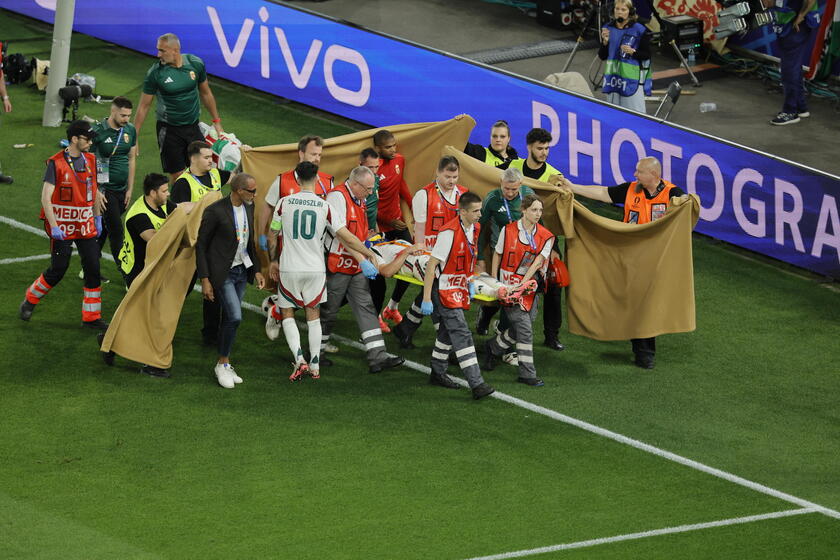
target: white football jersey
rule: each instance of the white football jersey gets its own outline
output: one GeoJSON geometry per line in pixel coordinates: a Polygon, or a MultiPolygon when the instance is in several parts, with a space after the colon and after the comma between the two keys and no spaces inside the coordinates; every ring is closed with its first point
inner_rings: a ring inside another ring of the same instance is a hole
{"type": "Polygon", "coordinates": [[[281,198],[274,212],[271,229],[281,232],[279,266],[281,272],[325,272],[324,238],[327,233],[334,234],[345,225],[331,210],[328,203],[310,191],[303,191],[281,198]]]}
{"type": "MultiPolygon", "coordinates": [[[[396,260],[397,256],[404,251],[412,246],[412,244],[403,240],[395,240],[388,242],[382,243],[372,246],[371,249],[376,255],[381,264],[388,264],[396,260]]],[[[417,279],[422,281],[424,279],[425,269],[429,259],[429,252],[424,250],[421,254],[408,256],[398,272],[405,276],[412,276],[417,279]]]]}

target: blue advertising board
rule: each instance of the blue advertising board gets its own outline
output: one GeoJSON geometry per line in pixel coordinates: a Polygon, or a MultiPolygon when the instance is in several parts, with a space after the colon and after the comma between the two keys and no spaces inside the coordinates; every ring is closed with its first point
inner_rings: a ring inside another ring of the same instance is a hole
{"type": "MultiPolygon", "coordinates": [[[[500,118],[510,122],[516,148],[523,154],[525,132],[538,125],[553,133],[550,162],[576,183],[610,185],[630,180],[638,157],[650,155],[663,161],[663,176],[702,199],[702,211],[696,231],[833,278],[840,277],[840,178],[674,125],[557,89],[541,83],[288,6],[263,0],[139,0],[122,4],[118,9],[103,0],[76,0],[75,30],[154,56],[156,37],[170,31],[180,36],[183,50],[201,56],[211,74],[375,126],[443,120],[464,112],[473,116],[478,123],[471,140],[486,144],[491,124],[500,118]]],[[[3,0],[2,7],[49,22],[53,21],[55,0],[3,0]]]]}

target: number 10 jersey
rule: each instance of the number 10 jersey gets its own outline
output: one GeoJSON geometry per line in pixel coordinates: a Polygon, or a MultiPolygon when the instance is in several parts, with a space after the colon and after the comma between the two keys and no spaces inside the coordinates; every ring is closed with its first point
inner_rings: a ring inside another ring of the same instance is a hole
{"type": "Polygon", "coordinates": [[[275,209],[271,225],[272,231],[281,232],[279,266],[281,273],[313,272],[325,272],[324,237],[328,230],[332,235],[344,226],[340,219],[331,211],[328,203],[310,191],[302,191],[282,198],[275,209]]]}

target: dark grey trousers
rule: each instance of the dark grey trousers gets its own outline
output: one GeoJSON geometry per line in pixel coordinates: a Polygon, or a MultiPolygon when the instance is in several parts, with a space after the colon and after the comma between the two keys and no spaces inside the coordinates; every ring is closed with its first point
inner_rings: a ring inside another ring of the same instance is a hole
{"type": "Polygon", "coordinates": [[[362,341],[365,346],[369,365],[387,359],[386,346],[379,324],[378,318],[369,289],[368,281],[361,272],[354,275],[339,273],[327,273],[327,301],[320,306],[320,316],[322,332],[321,348],[323,353],[324,347],[328,341],[339,309],[346,296],[361,334],[362,341]]]}
{"type": "Polygon", "coordinates": [[[537,313],[538,298],[536,298],[530,312],[523,311],[518,305],[502,307],[510,325],[508,330],[501,332],[491,340],[490,344],[494,354],[501,355],[510,351],[514,346],[518,356],[519,377],[526,378],[536,378],[536,371],[533,358],[533,322],[537,313]]]}
{"type": "Polygon", "coordinates": [[[464,310],[460,308],[452,309],[443,306],[437,292],[437,284],[432,293],[432,300],[434,307],[432,317],[439,325],[430,363],[433,374],[441,375],[447,373],[448,361],[449,354],[453,349],[459,365],[470,387],[474,388],[484,382],[478,363],[474,342],[464,314],[464,310]]]}

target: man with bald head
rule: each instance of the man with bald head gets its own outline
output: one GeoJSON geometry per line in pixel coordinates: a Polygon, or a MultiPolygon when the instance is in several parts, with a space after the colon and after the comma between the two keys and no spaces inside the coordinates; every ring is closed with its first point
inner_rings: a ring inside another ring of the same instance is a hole
{"type": "Polygon", "coordinates": [[[187,147],[191,142],[205,140],[199,128],[200,107],[202,103],[211,115],[213,126],[220,135],[223,131],[214,96],[210,88],[204,63],[199,57],[181,52],[180,41],[176,35],[168,33],[157,38],[157,60],[148,71],[143,83],[135,124],[138,138],[153,99],[157,98],[157,132],[162,168],[170,177],[173,183],[188,165],[187,147]]]}
{"type": "MultiPolygon", "coordinates": [[[[624,223],[646,224],[664,216],[672,198],[682,196],[686,194],[682,189],[661,178],[661,164],[656,158],[646,157],[639,160],[634,173],[635,181],[623,183],[619,185],[607,187],[596,185],[575,185],[565,181],[563,186],[567,186],[577,195],[608,203],[624,203],[624,214],[623,219],[624,223]]],[[[641,339],[631,339],[636,365],[645,369],[653,369],[655,362],[655,337],[641,339]]]]}

